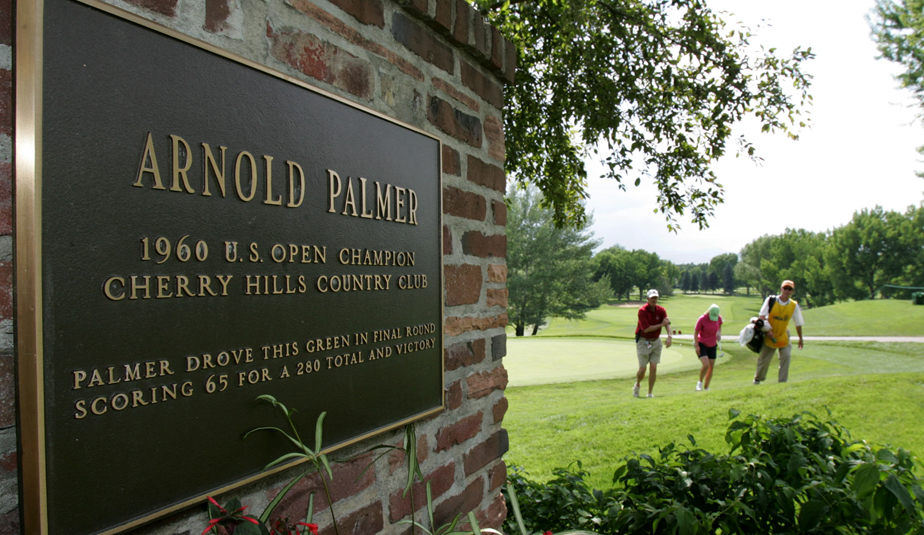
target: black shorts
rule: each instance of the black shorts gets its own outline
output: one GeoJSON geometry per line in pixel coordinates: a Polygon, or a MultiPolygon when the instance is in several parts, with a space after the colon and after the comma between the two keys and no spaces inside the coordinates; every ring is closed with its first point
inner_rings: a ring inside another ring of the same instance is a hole
{"type": "Polygon", "coordinates": [[[700,357],[707,357],[712,360],[715,360],[717,357],[717,346],[708,346],[700,342],[696,342],[699,346],[700,350],[700,357]]]}

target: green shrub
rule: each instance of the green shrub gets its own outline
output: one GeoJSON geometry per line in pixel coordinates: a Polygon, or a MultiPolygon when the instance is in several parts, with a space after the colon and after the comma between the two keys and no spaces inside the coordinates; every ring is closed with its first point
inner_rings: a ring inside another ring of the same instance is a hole
{"type": "MultiPolygon", "coordinates": [[[[848,431],[833,421],[821,421],[807,412],[790,418],[766,419],[753,415],[740,420],[738,411],[730,411],[730,424],[725,436],[731,452],[718,456],[698,447],[690,435],[690,449],[679,448],[673,443],[661,448],[656,456],[637,454],[628,458],[615,470],[612,488],[598,491],[587,486],[580,463],[573,469],[557,469],[553,480],[543,484],[532,482],[522,470],[512,469],[508,479],[517,494],[524,523],[530,531],[586,529],[605,534],[649,533],[653,534],[762,533],[924,534],[924,492],[913,470],[921,464],[907,451],[900,449],[896,452],[851,439],[848,431]]],[[[515,533],[516,524],[509,518],[506,531],[515,533]]]]}

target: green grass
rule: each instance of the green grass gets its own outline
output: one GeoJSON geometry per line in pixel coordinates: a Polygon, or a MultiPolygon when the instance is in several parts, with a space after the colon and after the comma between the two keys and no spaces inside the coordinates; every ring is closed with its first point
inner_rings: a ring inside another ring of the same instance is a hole
{"type": "Polygon", "coordinates": [[[694,392],[698,371],[659,375],[653,399],[631,397],[632,378],[508,388],[509,410],[503,422],[510,434],[510,448],[506,462],[523,466],[536,480],[548,479],[552,469],[580,460],[591,473],[591,484],[599,488],[606,486],[620,459],[634,451],[650,453],[672,441],[689,443],[686,435],[692,434],[700,445],[713,452],[727,452],[724,437],[729,409],[768,416],[788,416],[806,410],[823,417],[829,408],[833,418],[846,426],[856,437],[880,444],[898,445],[915,452],[924,452],[924,425],[920,417],[924,408],[924,353],[920,344],[823,344],[813,344],[814,351],[795,351],[788,384],[776,384],[774,379],[759,386],[750,385],[757,356],[738,347],[725,365],[717,367],[710,392],[694,392]]]}
{"type": "Polygon", "coordinates": [[[924,336],[924,306],[915,305],[909,300],[886,300],[880,299],[842,303],[805,311],[806,331],[811,328],[813,334],[829,336],[924,336]]]}

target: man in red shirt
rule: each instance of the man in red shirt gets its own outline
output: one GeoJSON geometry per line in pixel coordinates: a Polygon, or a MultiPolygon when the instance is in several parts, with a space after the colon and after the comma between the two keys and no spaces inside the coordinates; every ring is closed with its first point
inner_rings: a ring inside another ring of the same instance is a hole
{"type": "Polygon", "coordinates": [[[662,345],[660,335],[662,327],[666,328],[667,336],[664,346],[669,348],[672,343],[672,334],[670,328],[670,321],[664,308],[657,305],[659,295],[657,289],[652,289],[647,292],[648,303],[640,308],[638,312],[638,324],[635,332],[639,367],[637,374],[637,380],[633,388],[633,397],[639,397],[640,385],[646,374],[646,366],[650,368],[647,397],[654,397],[652,392],[656,379],[657,365],[660,361],[662,345]]]}

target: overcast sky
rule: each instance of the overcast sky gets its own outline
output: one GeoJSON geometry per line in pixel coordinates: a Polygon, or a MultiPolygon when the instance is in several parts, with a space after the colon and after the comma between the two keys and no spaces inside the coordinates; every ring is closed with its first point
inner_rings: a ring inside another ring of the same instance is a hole
{"type": "Polygon", "coordinates": [[[875,0],[847,0],[835,3],[819,0],[748,2],[737,0],[709,0],[710,8],[734,13],[725,20],[738,20],[751,28],[760,43],[783,50],[810,46],[817,57],[803,68],[814,76],[812,88],[811,128],[801,132],[798,142],[784,136],[741,130],[755,144],[764,161],[759,165],[746,158],[727,157],[714,168],[725,191],[725,203],[718,207],[708,229],[701,231],[686,218],[679,219],[683,230],[676,234],[668,232],[663,215],[651,213],[656,206],[656,188],[649,183],[620,192],[613,181],[600,179],[600,166],[594,161],[588,162],[590,199],[587,206],[594,214],[593,232],[604,248],[617,244],[629,249],[644,249],[676,263],[708,262],[714,255],[730,252],[738,253],[745,244],[762,235],[782,233],[787,227],[823,231],[847,224],[855,211],[880,205],[887,209],[901,211],[924,200],[924,180],[915,175],[915,170],[924,171],[924,162],[915,149],[924,144],[924,127],[918,119],[909,91],[900,89],[892,76],[900,72],[897,65],[879,59],[864,16],[872,9],[875,0]]]}

